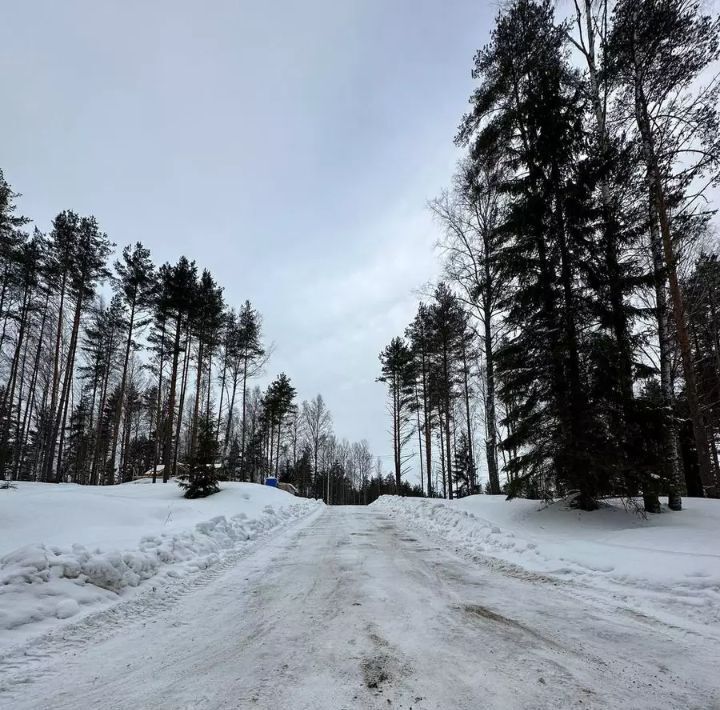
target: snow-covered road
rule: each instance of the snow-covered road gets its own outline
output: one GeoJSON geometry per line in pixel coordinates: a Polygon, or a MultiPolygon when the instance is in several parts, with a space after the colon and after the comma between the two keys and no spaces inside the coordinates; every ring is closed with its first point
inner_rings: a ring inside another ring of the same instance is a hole
{"type": "Polygon", "coordinates": [[[255,551],[159,604],[149,588],[131,602],[94,615],[0,661],[0,708],[165,709],[262,708],[274,709],[411,708],[720,708],[717,680],[720,646],[717,630],[709,627],[705,634],[672,627],[618,606],[617,601],[568,591],[540,575],[517,576],[458,557],[443,541],[403,526],[380,508],[331,507],[291,524],[255,551]]]}

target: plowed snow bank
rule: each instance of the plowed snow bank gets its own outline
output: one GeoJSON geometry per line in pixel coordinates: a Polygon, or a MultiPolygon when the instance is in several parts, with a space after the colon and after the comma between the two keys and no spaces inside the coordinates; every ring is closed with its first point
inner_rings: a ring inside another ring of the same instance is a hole
{"type": "Polygon", "coordinates": [[[644,519],[617,503],[589,513],[571,509],[560,502],[544,507],[539,501],[521,500],[506,501],[503,496],[478,495],[452,501],[384,496],[373,504],[393,515],[439,536],[468,554],[481,556],[500,566],[511,566],[516,570],[603,587],[619,598],[630,594],[638,606],[694,618],[699,622],[720,622],[720,555],[717,544],[720,534],[720,501],[689,499],[683,501],[685,510],[675,513],[667,511],[644,519]]]}
{"type": "Polygon", "coordinates": [[[268,531],[314,511],[320,503],[294,497],[278,489],[247,483],[223,483],[221,492],[206,499],[185,500],[177,485],[144,482],[110,487],[85,487],[69,484],[18,483],[16,488],[0,492],[0,629],[13,630],[28,623],[72,617],[88,605],[111,601],[149,578],[181,576],[216,564],[225,551],[236,549],[268,531]]]}

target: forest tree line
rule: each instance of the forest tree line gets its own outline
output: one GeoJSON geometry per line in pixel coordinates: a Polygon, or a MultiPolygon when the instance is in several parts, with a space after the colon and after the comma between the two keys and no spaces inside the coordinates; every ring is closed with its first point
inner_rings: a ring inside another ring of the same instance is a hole
{"type": "Polygon", "coordinates": [[[253,382],[265,371],[271,349],[264,341],[261,315],[248,300],[235,310],[226,303],[223,290],[209,271],[183,256],[174,263],[154,265],[149,250],[139,243],[125,247],[119,254],[94,217],[63,211],[56,216],[48,233],[29,229],[29,220],[17,213],[17,194],[0,173],[0,479],[104,485],[128,482],[142,475],[164,482],[178,476],[192,483],[191,496],[216,491],[218,478],[262,483],[270,475],[295,484],[302,495],[349,503],[370,502],[389,486],[366,441],[351,443],[334,435],[331,415],[321,395],[298,404],[295,387],[283,372],[263,390],[253,382]]]}
{"type": "Polygon", "coordinates": [[[481,491],[479,469],[486,471],[488,493],[550,498],[571,495],[577,506],[592,510],[603,496],[642,497],[646,512],[660,512],[659,495],[667,495],[670,509],[681,509],[681,496],[720,496],[720,267],[712,201],[720,173],[719,62],[720,23],[693,0],[576,0],[564,18],[549,0],[512,0],[499,13],[490,40],[474,57],[472,75],[476,85],[454,142],[464,151],[451,187],[430,204],[442,231],[443,279],[419,305],[414,321],[381,352],[381,380],[387,384],[396,480],[399,485],[416,452],[425,495],[460,496],[481,491]]]}

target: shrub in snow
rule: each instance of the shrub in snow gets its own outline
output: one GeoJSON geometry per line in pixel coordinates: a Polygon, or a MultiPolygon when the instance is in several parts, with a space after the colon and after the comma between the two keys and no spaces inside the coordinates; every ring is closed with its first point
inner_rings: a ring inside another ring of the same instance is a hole
{"type": "Polygon", "coordinates": [[[189,499],[202,498],[221,491],[213,469],[204,469],[191,474],[187,481],[180,480],[178,485],[185,490],[184,497],[189,499]]]}

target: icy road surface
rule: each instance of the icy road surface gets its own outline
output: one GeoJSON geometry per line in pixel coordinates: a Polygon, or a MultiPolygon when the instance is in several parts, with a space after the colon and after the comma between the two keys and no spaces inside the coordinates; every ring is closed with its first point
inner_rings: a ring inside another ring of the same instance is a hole
{"type": "Polygon", "coordinates": [[[720,707],[717,688],[720,646],[716,628],[695,634],[623,608],[618,601],[565,590],[545,577],[525,575],[520,578],[458,557],[443,541],[412,532],[377,508],[331,507],[291,525],[250,555],[159,601],[150,588],[136,599],[67,627],[0,661],[0,708],[91,708],[274,709],[413,708],[704,708],[720,707]]]}

